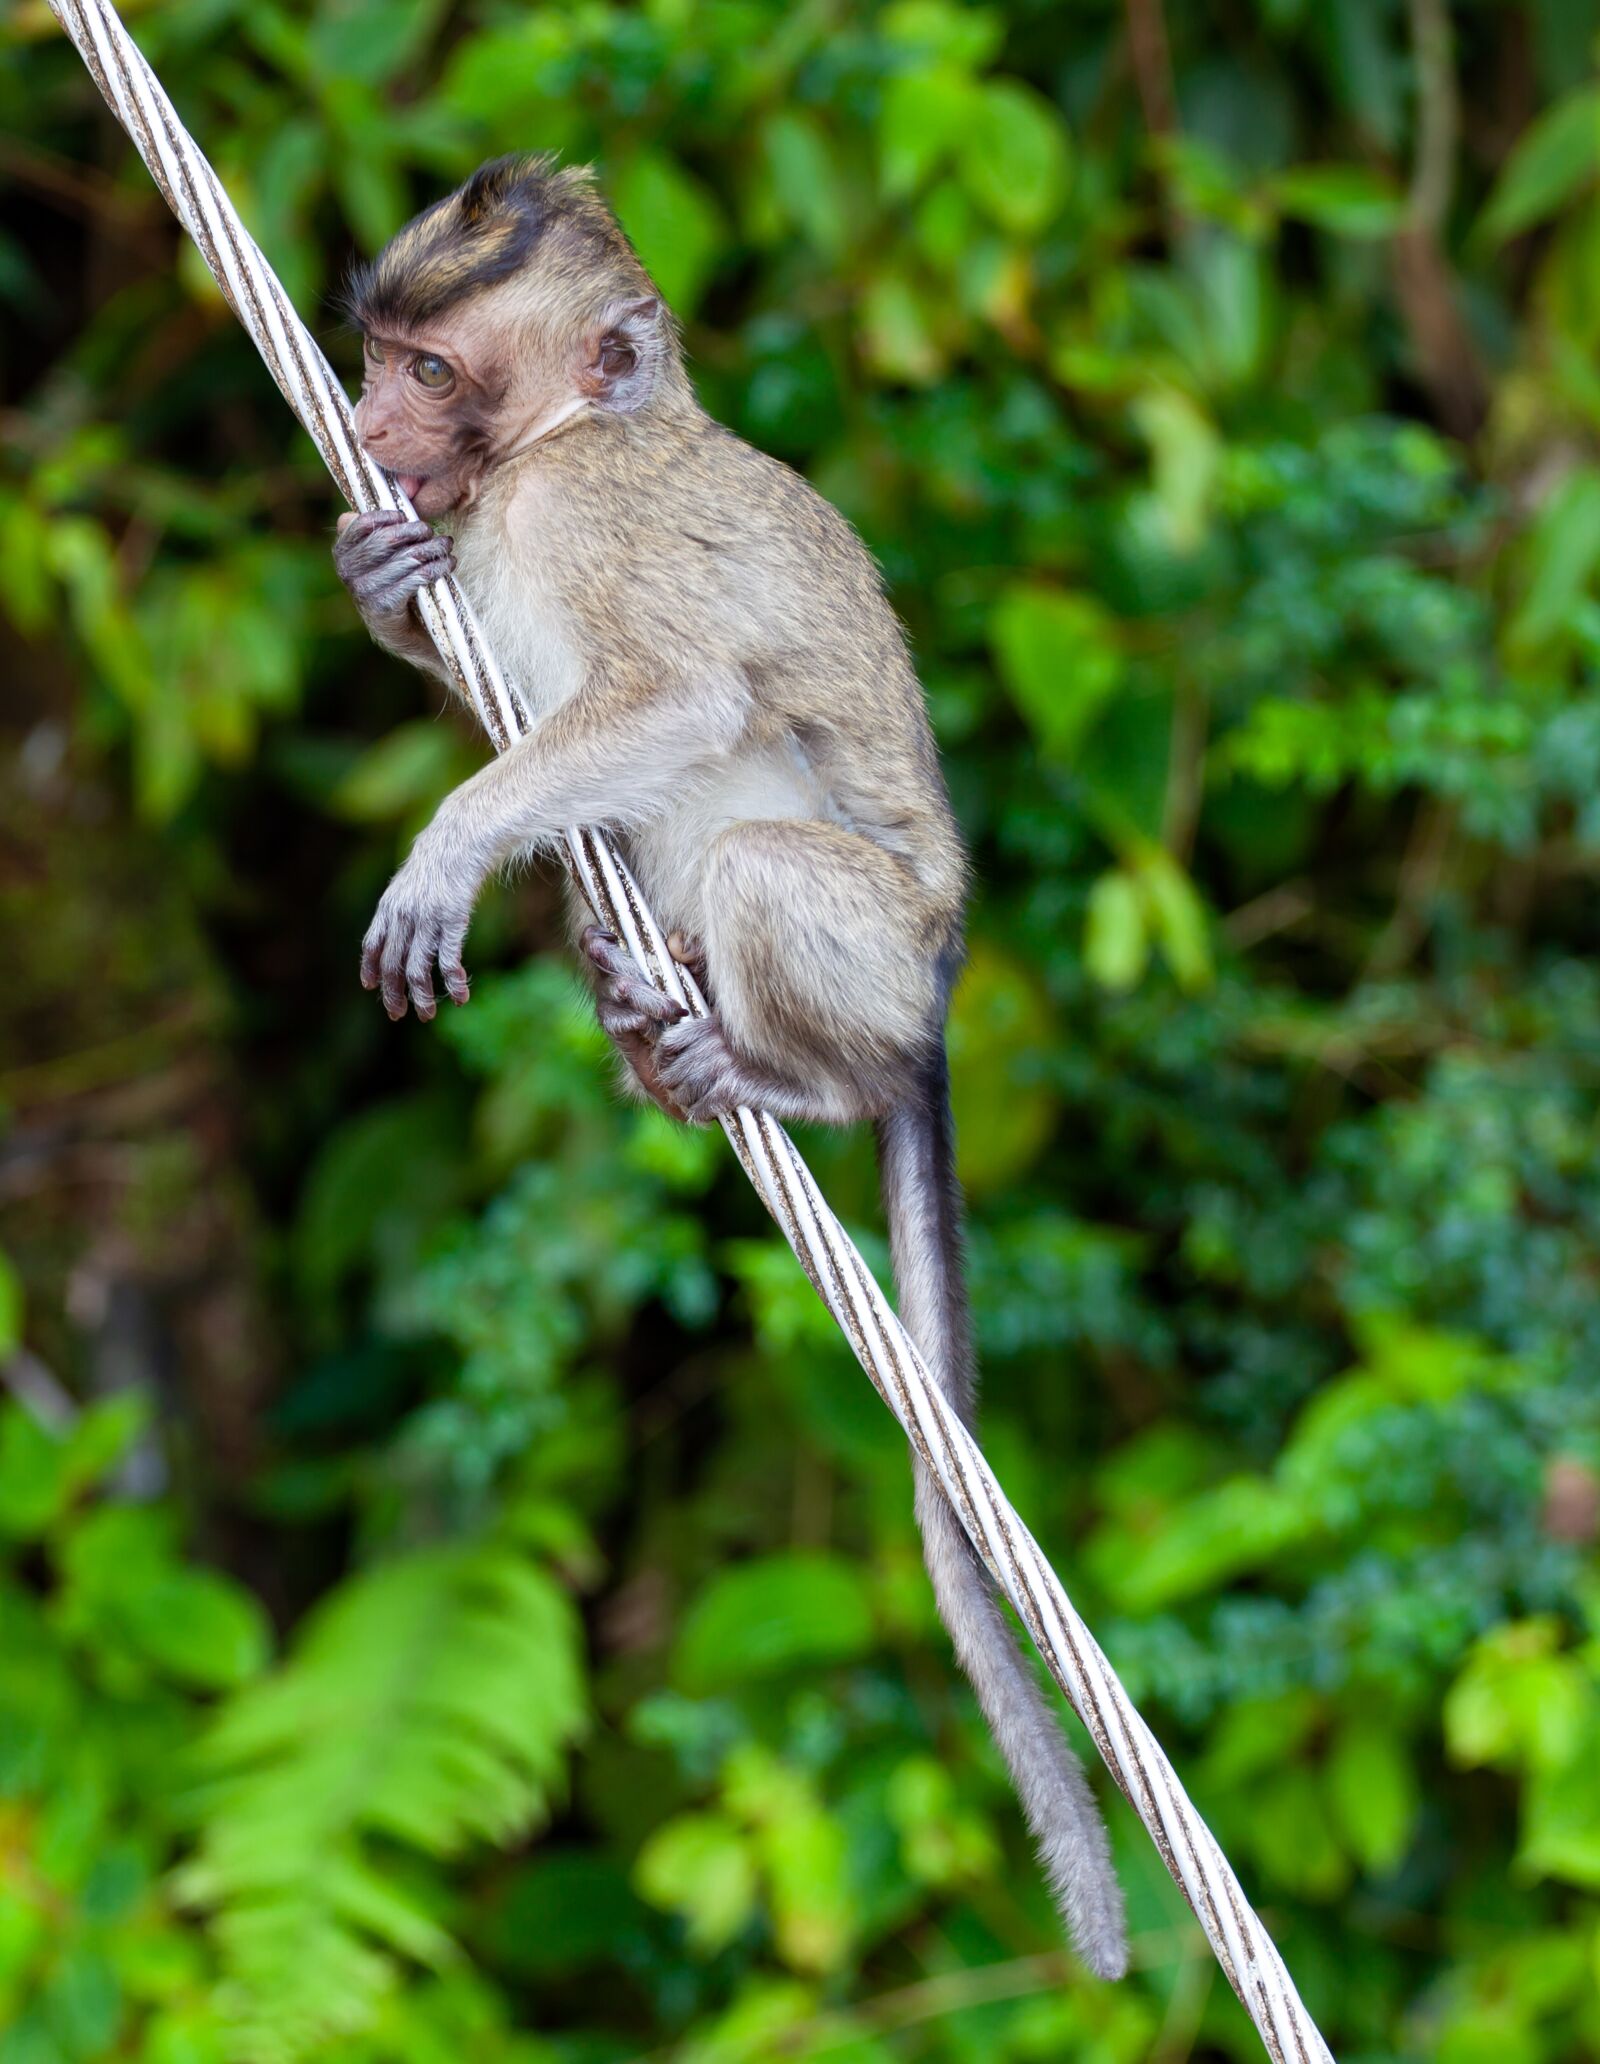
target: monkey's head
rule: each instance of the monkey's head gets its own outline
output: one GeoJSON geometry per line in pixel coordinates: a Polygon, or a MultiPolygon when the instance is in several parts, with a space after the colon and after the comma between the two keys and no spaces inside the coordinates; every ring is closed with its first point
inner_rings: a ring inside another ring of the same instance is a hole
{"type": "Polygon", "coordinates": [[[364,445],[429,519],[470,507],[488,471],[570,422],[596,410],[623,414],[681,405],[689,392],[671,317],[586,169],[556,167],[549,157],[506,157],[484,165],[463,186],[409,222],[348,284],[345,307],[365,337],[364,381],[355,424],[364,445]]]}

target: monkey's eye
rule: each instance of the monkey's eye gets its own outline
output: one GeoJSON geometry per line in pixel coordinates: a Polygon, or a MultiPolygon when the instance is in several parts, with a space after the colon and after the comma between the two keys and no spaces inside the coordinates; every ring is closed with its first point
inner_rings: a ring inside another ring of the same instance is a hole
{"type": "Polygon", "coordinates": [[[376,364],[381,365],[385,363],[385,354],[380,344],[373,338],[367,336],[364,340],[364,348],[367,358],[376,364]]]}
{"type": "Polygon", "coordinates": [[[425,387],[435,391],[441,391],[452,385],[454,376],[452,370],[444,360],[436,355],[424,353],[419,355],[413,362],[411,369],[415,378],[425,387]]]}

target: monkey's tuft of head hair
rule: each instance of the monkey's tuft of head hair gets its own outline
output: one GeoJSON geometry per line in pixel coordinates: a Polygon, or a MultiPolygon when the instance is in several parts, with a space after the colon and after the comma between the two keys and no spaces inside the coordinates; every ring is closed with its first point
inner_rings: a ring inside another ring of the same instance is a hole
{"type": "Polygon", "coordinates": [[[585,167],[559,168],[552,154],[503,156],[481,166],[460,188],[423,211],[398,232],[371,262],[353,268],[342,299],[346,314],[362,331],[408,333],[444,310],[517,274],[530,264],[551,232],[563,230],[597,252],[634,254],[585,167]]]}

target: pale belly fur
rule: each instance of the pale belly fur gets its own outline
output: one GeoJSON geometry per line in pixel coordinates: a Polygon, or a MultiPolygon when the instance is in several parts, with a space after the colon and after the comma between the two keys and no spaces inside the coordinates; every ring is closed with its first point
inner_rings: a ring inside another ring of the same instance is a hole
{"type": "Polygon", "coordinates": [[[705,937],[704,878],[706,853],[718,835],[737,823],[755,820],[810,820],[836,817],[825,787],[796,745],[774,743],[734,755],[685,779],[678,800],[652,822],[629,831],[627,843],[630,860],[650,908],[664,926],[700,938],[705,937]]]}
{"type": "MultiPolygon", "coordinates": [[[[707,850],[719,833],[742,820],[840,818],[831,796],[796,742],[775,740],[726,753],[682,778],[669,805],[646,824],[630,826],[626,843],[631,863],[652,911],[664,927],[698,937],[704,934],[703,874],[707,850]]],[[[535,724],[575,694],[582,678],[576,647],[553,598],[539,595],[528,568],[515,569],[504,554],[476,554],[469,549],[462,554],[462,582],[493,647],[503,655],[519,695],[535,724]]],[[[618,817],[627,818],[628,768],[618,767],[618,817]]]]}

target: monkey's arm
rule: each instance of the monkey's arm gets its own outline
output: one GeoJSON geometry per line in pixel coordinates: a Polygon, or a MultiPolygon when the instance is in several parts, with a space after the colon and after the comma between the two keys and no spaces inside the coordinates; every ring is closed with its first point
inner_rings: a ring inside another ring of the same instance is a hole
{"type": "Polygon", "coordinates": [[[334,548],[335,566],[374,641],[394,655],[450,684],[451,678],[420,621],[412,601],[420,588],[454,570],[453,543],[420,520],[409,520],[393,509],[340,516],[334,548]]]}
{"type": "Polygon", "coordinates": [[[437,962],[448,993],[457,1004],[467,1001],[468,985],[461,954],[473,907],[486,876],[512,856],[551,845],[569,825],[596,824],[624,830],[649,821],[672,801],[680,783],[698,768],[733,751],[749,720],[750,700],[743,680],[731,675],[655,686],[639,671],[617,667],[592,673],[579,692],[446,798],[387,888],[363,942],[361,976],[364,986],[379,989],[391,1019],[405,1015],[408,997],[424,1020],[436,1012],[431,970],[437,962]]]}

